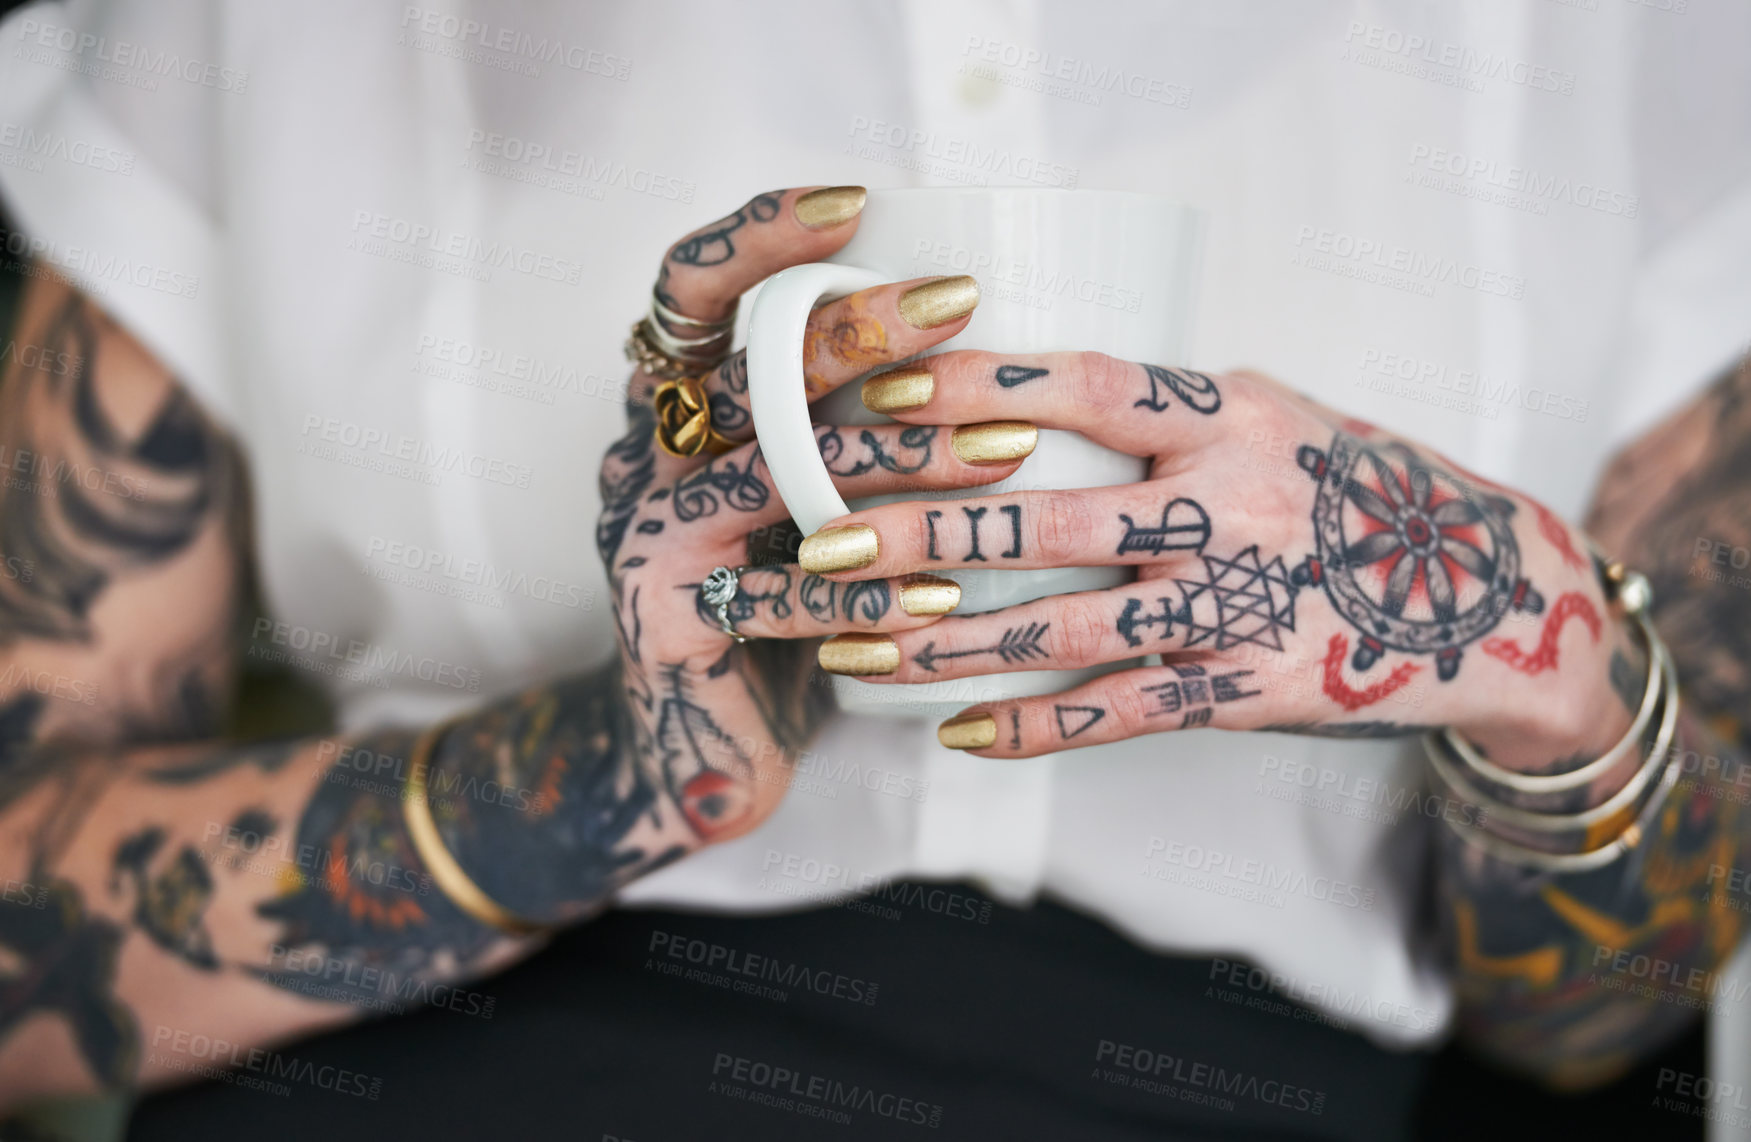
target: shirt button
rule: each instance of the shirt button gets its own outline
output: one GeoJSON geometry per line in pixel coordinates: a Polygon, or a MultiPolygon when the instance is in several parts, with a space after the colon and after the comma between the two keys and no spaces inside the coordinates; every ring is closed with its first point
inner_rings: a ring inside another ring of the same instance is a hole
{"type": "Polygon", "coordinates": [[[969,63],[959,76],[957,95],[961,103],[970,108],[985,108],[995,103],[1001,93],[1002,84],[983,68],[992,65],[976,65],[969,63]],[[978,72],[971,70],[976,66],[981,66],[978,72]]]}

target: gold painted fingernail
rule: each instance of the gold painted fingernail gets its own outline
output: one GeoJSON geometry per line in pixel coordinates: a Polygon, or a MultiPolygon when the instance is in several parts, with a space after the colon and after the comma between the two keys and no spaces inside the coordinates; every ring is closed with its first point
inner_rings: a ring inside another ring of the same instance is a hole
{"type": "Polygon", "coordinates": [[[818,650],[818,662],[823,669],[833,674],[859,676],[893,674],[900,664],[900,652],[894,639],[885,634],[863,633],[848,633],[835,636],[824,641],[818,650]]]}
{"type": "Polygon", "coordinates": [[[913,287],[901,295],[898,305],[901,315],[908,324],[919,329],[931,329],[971,313],[979,303],[980,295],[978,284],[972,276],[962,275],[935,280],[913,287]]]}
{"type": "Polygon", "coordinates": [[[965,463],[972,465],[989,465],[1018,460],[1031,454],[1037,444],[1038,430],[1034,424],[1024,421],[994,421],[957,427],[951,435],[951,446],[956,456],[965,463]]]}
{"type": "Polygon", "coordinates": [[[928,404],[933,396],[934,380],[929,370],[920,366],[909,365],[881,374],[864,382],[860,392],[862,402],[869,411],[885,414],[919,409],[928,404]]]}
{"type": "Polygon", "coordinates": [[[963,750],[990,748],[995,743],[997,735],[997,725],[993,716],[987,713],[957,715],[939,724],[937,734],[940,744],[950,749],[963,750]]]}
{"type": "Polygon", "coordinates": [[[793,210],[797,221],[807,228],[816,230],[839,226],[858,216],[865,205],[866,191],[863,186],[836,186],[815,190],[801,196],[796,200],[793,210]]]}
{"type": "Polygon", "coordinates": [[[856,524],[847,526],[824,528],[804,539],[799,547],[798,560],[804,572],[819,574],[853,570],[868,566],[877,559],[879,552],[879,536],[869,525],[856,524]]]}
{"type": "Polygon", "coordinates": [[[900,604],[903,611],[909,615],[918,616],[947,614],[957,607],[961,597],[961,586],[953,580],[941,577],[920,574],[902,583],[899,593],[900,604]]]}

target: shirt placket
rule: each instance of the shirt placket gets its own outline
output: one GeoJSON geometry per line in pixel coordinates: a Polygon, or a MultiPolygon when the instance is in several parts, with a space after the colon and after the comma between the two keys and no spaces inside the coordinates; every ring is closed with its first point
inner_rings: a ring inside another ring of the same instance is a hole
{"type": "MultiPolygon", "coordinates": [[[[920,185],[1002,185],[1011,180],[980,157],[996,154],[1040,154],[1044,128],[1043,97],[1027,89],[1025,80],[1044,51],[1038,4],[981,2],[947,5],[929,0],[908,0],[902,8],[909,51],[913,123],[907,124],[913,182],[920,185]]],[[[922,765],[929,784],[915,833],[914,873],[928,878],[969,878],[1000,898],[1018,903],[1032,898],[1043,880],[1050,833],[1055,758],[987,759],[945,749],[932,739],[925,745],[922,765]]]]}

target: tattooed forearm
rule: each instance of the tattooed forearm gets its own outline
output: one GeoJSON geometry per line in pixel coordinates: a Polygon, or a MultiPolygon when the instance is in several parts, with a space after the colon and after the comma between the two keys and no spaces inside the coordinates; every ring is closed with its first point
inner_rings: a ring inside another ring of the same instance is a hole
{"type": "MultiPolygon", "coordinates": [[[[1747,913],[1721,886],[1751,866],[1751,822],[1733,785],[1751,757],[1746,727],[1751,705],[1751,595],[1696,574],[1697,536],[1731,544],[1751,541],[1743,510],[1751,483],[1751,374],[1741,369],[1673,420],[1655,429],[1612,462],[1600,484],[1587,527],[1604,547],[1647,575],[1654,586],[1654,621],[1678,665],[1685,710],[1680,726],[1682,776],[1636,854],[1582,877],[1539,878],[1487,859],[1441,831],[1440,893],[1459,972],[1462,1028],[1479,1048],[1563,1084],[1584,1085],[1613,1076],[1691,1025],[1714,995],[1719,970],[1744,934],[1747,913]],[[1661,964],[1652,976],[1635,965],[1661,964]]],[[[1638,652],[1619,649],[1599,685],[1609,685],[1627,711],[1640,706],[1648,666],[1638,652]]],[[[1519,646],[1513,660],[1536,666],[1549,657],[1542,641],[1529,650],[1519,646]]],[[[1571,768],[1577,759],[1560,759],[1551,768],[1571,768]]]]}
{"type": "Polygon", "coordinates": [[[112,863],[111,893],[120,893],[126,880],[134,893],[133,923],[157,944],[197,968],[210,971],[218,968],[211,935],[205,926],[205,912],[214,892],[214,881],[201,854],[193,846],[183,845],[174,858],[159,860],[166,838],[164,830],[153,826],[125,839],[118,845],[112,863]]]}
{"type": "MultiPolygon", "coordinates": [[[[133,1084],[143,1066],[138,1026],[180,1011],[194,985],[159,969],[125,986],[116,964],[126,941],[137,938],[200,977],[242,1013],[262,981],[333,1010],[337,998],[381,1010],[385,977],[419,988],[482,970],[507,951],[506,938],[459,911],[433,882],[407,830],[403,798],[417,733],[385,730],[346,742],[316,738],[271,748],[272,767],[251,747],[186,746],[116,763],[107,753],[70,757],[53,774],[60,801],[31,800],[2,821],[7,834],[34,837],[28,865],[7,872],[31,891],[0,894],[0,1050],[38,1014],[65,1019],[79,1054],[67,1064],[104,1086],[133,1084]],[[282,840],[275,811],[291,794],[300,798],[295,825],[282,840]],[[90,884],[82,856],[96,847],[106,855],[102,880],[90,884]],[[250,910],[258,919],[245,930],[222,929],[250,910]],[[215,814],[214,796],[234,789],[232,806],[215,814]],[[257,943],[262,920],[271,925],[267,946],[257,943]]],[[[734,825],[747,804],[746,747],[728,737],[689,681],[665,667],[660,673],[651,731],[638,729],[622,697],[623,673],[615,666],[523,694],[456,721],[433,742],[426,792],[443,842],[474,881],[508,909],[556,924],[600,907],[614,890],[734,825]]]]}
{"type": "MultiPolygon", "coordinates": [[[[1715,776],[1687,775],[1679,781],[1648,838],[1635,854],[1589,874],[1547,877],[1488,858],[1447,829],[1438,830],[1438,894],[1456,961],[1462,1031],[1479,1049],[1564,1087],[1587,1086],[1613,1077],[1687,1028],[1714,993],[1716,974],[1744,932],[1744,917],[1713,883],[1730,870],[1751,868],[1747,823],[1733,792],[1715,776]],[[1642,964],[1660,964],[1652,975],[1642,964]]],[[[1689,716],[1681,737],[1691,749],[1716,750],[1689,716]]]]}

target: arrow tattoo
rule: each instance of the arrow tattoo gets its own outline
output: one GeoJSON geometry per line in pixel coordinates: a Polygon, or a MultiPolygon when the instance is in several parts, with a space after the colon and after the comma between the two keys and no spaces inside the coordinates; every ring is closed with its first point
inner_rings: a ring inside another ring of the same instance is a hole
{"type": "Polygon", "coordinates": [[[1047,652],[1040,644],[1040,640],[1049,628],[1049,623],[1031,623],[1026,626],[1007,630],[995,645],[956,651],[936,652],[933,640],[913,657],[914,664],[927,671],[936,672],[938,661],[995,653],[1006,665],[1013,665],[1033,659],[1045,657],[1047,652]]]}

